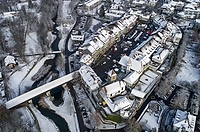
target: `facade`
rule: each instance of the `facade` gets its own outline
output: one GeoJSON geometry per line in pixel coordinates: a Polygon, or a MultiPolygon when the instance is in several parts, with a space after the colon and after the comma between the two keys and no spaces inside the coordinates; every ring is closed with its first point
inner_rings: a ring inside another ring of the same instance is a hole
{"type": "Polygon", "coordinates": [[[117,80],[117,75],[114,70],[110,70],[108,73],[108,80],[109,82],[113,82],[117,80]]]}
{"type": "Polygon", "coordinates": [[[101,4],[102,0],[90,0],[86,2],[85,1],[85,6],[88,11],[92,10],[93,9],[99,5],[101,4]]]}
{"type": "Polygon", "coordinates": [[[135,25],[137,18],[135,15],[130,15],[132,16],[125,17],[114,23],[109,25],[109,26],[104,28],[100,30],[98,35],[96,36],[88,43],[83,44],[80,48],[79,46],[79,54],[82,55],[81,58],[81,62],[85,64],[89,65],[93,62],[95,62],[107,51],[114,45],[116,41],[120,39],[120,36],[126,33],[135,25]],[[88,58],[92,58],[92,61],[90,61],[90,64],[87,60],[86,62],[84,61],[88,59],[85,59],[86,56],[91,56],[88,58]]]}
{"type": "Polygon", "coordinates": [[[124,91],[125,91],[125,88],[126,84],[122,81],[118,81],[113,83],[112,83],[103,87],[103,89],[107,97],[110,98],[114,97],[120,94],[124,91]]]}
{"type": "Polygon", "coordinates": [[[121,18],[125,13],[125,12],[120,10],[110,9],[109,11],[105,13],[105,17],[112,20],[121,18]]]}
{"type": "Polygon", "coordinates": [[[81,76],[81,78],[82,78],[85,85],[88,89],[89,93],[90,92],[97,90],[101,85],[102,81],[96,74],[90,66],[84,65],[79,69],[79,72],[81,76]]]}
{"type": "Polygon", "coordinates": [[[71,39],[74,41],[84,41],[84,36],[81,32],[80,34],[79,31],[77,31],[73,30],[71,34],[71,39]]]}

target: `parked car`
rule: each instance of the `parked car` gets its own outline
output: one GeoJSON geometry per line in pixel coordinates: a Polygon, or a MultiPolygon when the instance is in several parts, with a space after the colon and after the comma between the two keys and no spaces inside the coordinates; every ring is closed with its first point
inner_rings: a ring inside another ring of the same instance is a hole
{"type": "Polygon", "coordinates": [[[113,52],[117,52],[117,47],[115,47],[113,51],[113,52]]]}

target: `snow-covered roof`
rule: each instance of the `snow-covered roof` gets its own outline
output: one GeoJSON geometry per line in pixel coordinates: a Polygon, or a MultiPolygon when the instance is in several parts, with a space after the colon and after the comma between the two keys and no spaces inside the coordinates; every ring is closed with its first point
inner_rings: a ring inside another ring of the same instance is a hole
{"type": "Polygon", "coordinates": [[[168,55],[169,54],[169,50],[168,49],[164,49],[160,47],[158,47],[156,51],[156,53],[155,51],[153,55],[152,56],[152,60],[159,63],[162,63],[168,55]]]}
{"type": "Polygon", "coordinates": [[[135,4],[140,5],[145,4],[145,1],[143,0],[133,0],[132,3],[135,4]]]}
{"type": "Polygon", "coordinates": [[[156,41],[153,39],[150,41],[145,45],[141,48],[142,53],[145,55],[150,57],[152,54],[160,44],[156,41]]]}
{"type": "Polygon", "coordinates": [[[159,75],[158,74],[150,70],[148,70],[146,71],[141,76],[138,83],[136,84],[136,86],[134,87],[135,90],[139,90],[136,92],[139,93],[139,95],[134,94],[135,96],[137,96],[137,97],[142,97],[145,96],[145,94],[147,94],[149,92],[154,84],[155,84],[158,78],[159,75]],[[138,91],[140,91],[140,92],[138,92],[138,91]],[[141,94],[140,92],[142,92],[141,94]],[[142,95],[142,96],[141,96],[142,95]]]}
{"type": "Polygon", "coordinates": [[[95,48],[94,47],[90,45],[90,46],[87,47],[87,50],[91,53],[89,54],[93,54],[95,52],[95,48]]]}
{"type": "Polygon", "coordinates": [[[90,0],[86,2],[85,1],[85,5],[89,7],[101,1],[102,0],[90,0]]]}
{"type": "Polygon", "coordinates": [[[122,88],[126,86],[126,84],[122,81],[116,81],[118,82],[114,82],[108,85],[104,86],[104,90],[107,96],[108,95],[112,95],[110,94],[118,93],[119,90],[120,92],[122,88]]]}
{"type": "Polygon", "coordinates": [[[109,12],[110,13],[118,15],[120,15],[120,16],[124,14],[125,12],[121,10],[118,10],[110,9],[109,12]]]}
{"type": "Polygon", "coordinates": [[[130,107],[131,103],[126,97],[124,97],[118,100],[114,101],[114,103],[113,107],[110,107],[113,112],[115,112],[121,109],[126,108],[126,109],[130,107]]]}
{"type": "Polygon", "coordinates": [[[143,72],[139,73],[134,71],[130,73],[123,79],[123,80],[127,83],[131,85],[133,85],[139,78],[142,73],[143,72]]]}
{"type": "Polygon", "coordinates": [[[184,9],[190,9],[195,10],[195,9],[194,5],[189,3],[190,4],[185,5],[184,9]]]}
{"type": "Polygon", "coordinates": [[[85,64],[87,65],[90,65],[93,61],[93,57],[92,59],[91,55],[87,54],[84,54],[82,57],[81,55],[80,62],[85,64]]]}
{"type": "Polygon", "coordinates": [[[8,66],[10,64],[16,64],[15,59],[13,56],[9,55],[4,59],[5,65],[6,66],[8,66]]]}
{"type": "Polygon", "coordinates": [[[121,16],[122,15],[111,13],[105,13],[105,17],[110,18],[120,18],[121,16]]]}
{"type": "Polygon", "coordinates": [[[106,103],[112,112],[115,112],[122,109],[126,109],[130,108],[131,104],[131,100],[130,102],[124,95],[124,97],[114,101],[114,103],[109,97],[108,99],[103,91],[100,91],[100,93],[103,99],[106,103]]]}
{"type": "Polygon", "coordinates": [[[111,70],[107,73],[109,75],[107,76],[111,76],[109,77],[117,75],[113,69],[111,70]]]}
{"type": "Polygon", "coordinates": [[[93,70],[90,66],[84,65],[79,69],[79,72],[82,78],[87,85],[90,89],[92,91],[97,89],[98,87],[99,89],[99,85],[102,81],[101,80],[93,70]]]}
{"type": "Polygon", "coordinates": [[[146,94],[145,92],[140,91],[136,89],[132,89],[131,94],[135,96],[140,98],[144,98],[146,94]]]}
{"type": "Polygon", "coordinates": [[[130,66],[130,69],[135,71],[140,72],[142,71],[142,62],[139,60],[134,59],[129,57],[125,55],[125,56],[122,57],[119,62],[120,65],[125,66],[125,67],[130,66]]]}
{"type": "Polygon", "coordinates": [[[194,132],[196,119],[196,116],[192,115],[186,111],[177,110],[176,113],[176,114],[173,121],[173,127],[175,128],[179,128],[179,131],[181,132],[181,129],[184,127],[186,131],[193,132],[194,132]]]}

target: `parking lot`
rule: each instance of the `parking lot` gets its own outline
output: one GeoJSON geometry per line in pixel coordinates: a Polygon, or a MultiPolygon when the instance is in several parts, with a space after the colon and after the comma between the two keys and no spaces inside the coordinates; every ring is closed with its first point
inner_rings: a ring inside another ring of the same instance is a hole
{"type": "Polygon", "coordinates": [[[98,62],[94,65],[92,67],[97,74],[103,81],[104,82],[106,82],[107,74],[108,71],[112,69],[117,73],[123,72],[125,71],[121,71],[120,67],[117,62],[121,59],[121,56],[126,55],[124,54],[129,55],[131,51],[132,50],[136,48],[138,46],[149,37],[154,30],[156,30],[157,25],[152,22],[151,22],[147,24],[137,23],[126,35],[122,36],[120,41],[115,44],[110,50],[106,52],[98,62]]]}

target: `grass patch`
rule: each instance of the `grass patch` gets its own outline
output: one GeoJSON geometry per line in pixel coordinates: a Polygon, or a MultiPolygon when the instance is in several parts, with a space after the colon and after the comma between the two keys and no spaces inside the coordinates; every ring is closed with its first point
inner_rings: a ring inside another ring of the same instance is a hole
{"type": "Polygon", "coordinates": [[[118,123],[122,123],[124,120],[121,116],[113,115],[106,115],[108,116],[104,119],[108,120],[118,123]]]}

